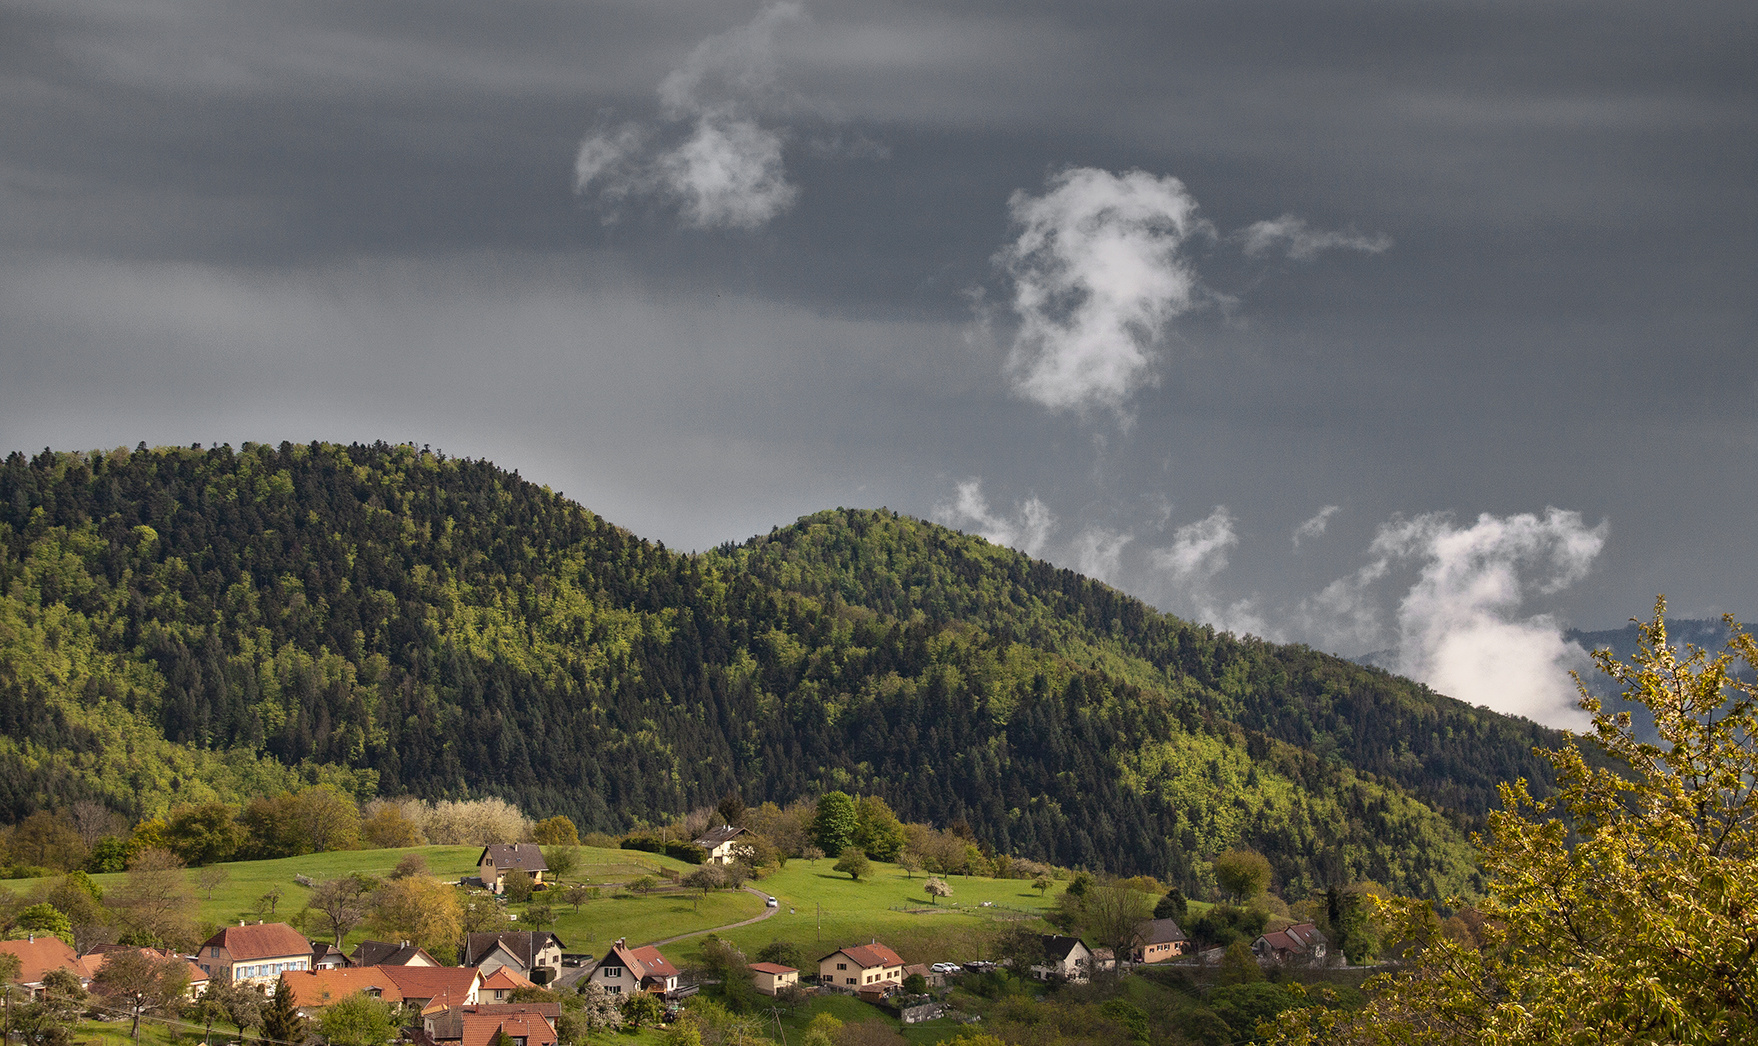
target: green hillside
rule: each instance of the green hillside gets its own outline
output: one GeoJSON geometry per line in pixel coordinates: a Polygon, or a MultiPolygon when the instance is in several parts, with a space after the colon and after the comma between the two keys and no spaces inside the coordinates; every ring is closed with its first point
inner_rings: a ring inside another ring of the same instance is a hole
{"type": "Polygon", "coordinates": [[[614,831],[738,793],[784,802],[832,788],[884,796],[905,820],[967,824],[979,842],[1021,856],[1197,883],[1207,856],[1241,842],[1270,855],[1280,882],[1291,888],[1369,878],[1422,895],[1469,888],[1474,871],[1462,832],[1488,808],[1498,779],[1547,776],[1530,747],[1557,743],[1554,733],[1450,700],[1404,680],[1307,649],[1239,639],[1162,614],[1112,589],[985,541],[884,511],[827,511],[740,545],[688,556],[640,539],[512,472],[405,446],[246,446],[9,456],[0,477],[0,818],[93,798],[133,818],[212,798],[235,802],[303,782],[332,781],[359,796],[506,797],[536,816],[564,813],[586,830],[614,831]]]}

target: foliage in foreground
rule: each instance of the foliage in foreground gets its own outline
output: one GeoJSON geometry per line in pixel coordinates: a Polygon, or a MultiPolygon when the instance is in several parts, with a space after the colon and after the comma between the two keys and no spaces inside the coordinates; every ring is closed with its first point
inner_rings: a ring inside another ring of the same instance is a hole
{"type": "Polygon", "coordinates": [[[1628,697],[1653,712],[1659,744],[1638,741],[1628,711],[1609,716],[1583,688],[1598,744],[1629,768],[1625,775],[1591,766],[1574,745],[1549,753],[1562,790],[1553,800],[1534,800],[1523,780],[1503,787],[1504,810],[1491,816],[1491,834],[1478,842],[1490,881],[1476,937],[1442,934],[1429,904],[1406,900],[1386,902],[1396,932],[1416,950],[1406,969],[1368,985],[1374,998],[1357,1014],[1303,1011],[1284,1022],[1280,1042],[1385,1044],[1718,1043],[1758,1041],[1758,688],[1735,676],[1736,662],[1758,670],[1758,643],[1736,631],[1725,652],[1712,659],[1701,649],[1676,650],[1667,643],[1663,599],[1642,631],[1642,647],[1629,666],[1604,653],[1595,657],[1628,697]]]}

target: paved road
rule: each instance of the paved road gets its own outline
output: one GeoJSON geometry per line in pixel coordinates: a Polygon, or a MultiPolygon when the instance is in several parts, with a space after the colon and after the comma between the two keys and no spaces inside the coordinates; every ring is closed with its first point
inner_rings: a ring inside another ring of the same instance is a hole
{"type": "MultiPolygon", "coordinates": [[[[766,906],[758,916],[717,927],[707,928],[650,942],[643,946],[662,946],[692,937],[751,925],[762,921],[774,915],[779,911],[779,907],[770,907],[766,906]]],[[[769,895],[748,886],[743,888],[745,892],[753,894],[766,902],[769,895]]]]}

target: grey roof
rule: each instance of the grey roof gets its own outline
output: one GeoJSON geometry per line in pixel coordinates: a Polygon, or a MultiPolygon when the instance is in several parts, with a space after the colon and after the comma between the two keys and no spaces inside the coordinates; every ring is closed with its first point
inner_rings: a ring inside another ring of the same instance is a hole
{"type": "Polygon", "coordinates": [[[498,871],[516,867],[528,872],[547,871],[548,867],[538,845],[529,843],[511,843],[507,844],[493,844],[485,847],[478,860],[478,866],[482,864],[484,859],[492,857],[494,866],[498,871]]]}
{"type": "Polygon", "coordinates": [[[494,950],[497,944],[505,948],[529,970],[533,964],[533,957],[552,940],[559,949],[566,947],[559,937],[548,931],[511,931],[499,933],[467,933],[464,943],[461,965],[476,966],[494,950]]]}
{"type": "Polygon", "coordinates": [[[366,940],[357,945],[347,961],[355,967],[390,965],[408,965],[418,956],[424,957],[435,966],[440,964],[423,949],[405,942],[395,943],[371,940],[366,940]]]}
{"type": "Polygon", "coordinates": [[[1136,940],[1143,944],[1174,943],[1188,940],[1187,936],[1172,918],[1146,920],[1138,926],[1136,932],[1136,940]]]}
{"type": "Polygon", "coordinates": [[[730,841],[738,835],[744,832],[743,828],[727,825],[707,830],[703,836],[695,840],[695,844],[711,851],[715,847],[730,841]]]}

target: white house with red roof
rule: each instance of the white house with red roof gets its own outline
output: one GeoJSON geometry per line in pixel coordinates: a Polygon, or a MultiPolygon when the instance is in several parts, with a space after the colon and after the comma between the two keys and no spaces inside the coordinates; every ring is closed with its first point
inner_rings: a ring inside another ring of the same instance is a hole
{"type": "Polygon", "coordinates": [[[625,939],[619,939],[594,967],[588,979],[612,995],[632,994],[638,991],[668,994],[678,990],[679,970],[653,946],[629,948],[625,939]]]}
{"type": "Polygon", "coordinates": [[[845,947],[820,959],[818,970],[820,983],[858,991],[879,987],[902,984],[904,963],[898,953],[874,940],[870,945],[845,947]]]}
{"type": "Polygon", "coordinates": [[[212,978],[225,983],[261,985],[270,990],[283,972],[310,970],[313,953],[312,942],[288,924],[280,923],[248,925],[241,921],[238,926],[227,926],[202,943],[195,962],[212,978]]]}

